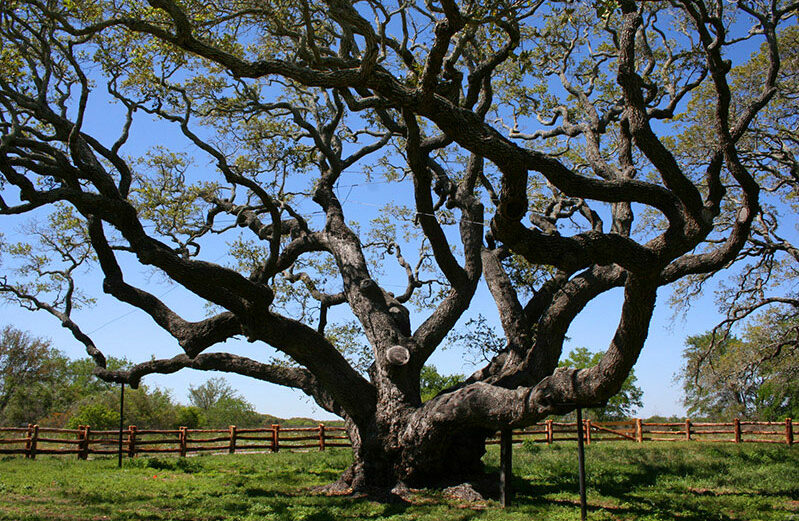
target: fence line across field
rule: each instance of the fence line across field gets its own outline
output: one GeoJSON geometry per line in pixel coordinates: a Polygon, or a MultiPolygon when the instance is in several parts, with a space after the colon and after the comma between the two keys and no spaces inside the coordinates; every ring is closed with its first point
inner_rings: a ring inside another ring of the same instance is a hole
{"type": "MultiPolygon", "coordinates": [[[[351,447],[343,427],[320,424],[315,427],[285,427],[275,424],[270,427],[260,428],[239,428],[233,425],[226,429],[191,429],[184,427],[166,430],[152,429],[142,429],[132,426],[123,431],[122,453],[130,457],[142,454],[172,454],[183,456],[194,453],[207,452],[226,453],[307,449],[324,450],[329,447],[351,447]]],[[[65,429],[30,425],[26,428],[0,428],[0,454],[21,454],[28,458],[35,458],[37,454],[77,455],[78,459],[87,459],[89,455],[96,454],[110,455],[119,453],[118,439],[120,430],[94,430],[84,424],[75,429],[65,429]]]]}
{"type": "MultiPolygon", "coordinates": [[[[262,428],[192,429],[184,427],[168,430],[142,429],[132,426],[122,432],[122,454],[131,457],[142,454],[175,454],[181,456],[204,452],[227,453],[262,451],[297,450],[317,449],[323,451],[330,447],[351,447],[344,427],[320,424],[314,427],[285,427],[278,424],[262,428]]],[[[799,432],[789,417],[780,423],[736,420],[718,423],[694,422],[689,419],[679,422],[645,422],[640,419],[609,422],[583,421],[585,444],[609,441],[628,441],[640,443],[647,441],[687,441],[721,443],[776,443],[792,446],[799,432]]],[[[27,427],[0,427],[0,454],[16,454],[35,459],[37,454],[75,455],[80,459],[87,459],[89,455],[119,455],[118,439],[120,430],[94,430],[84,424],[77,429],[52,428],[32,424],[27,427]]],[[[512,443],[550,443],[577,440],[577,423],[547,420],[512,432],[512,443]]],[[[499,438],[488,439],[488,444],[499,444],[499,438]]]]}
{"type": "MultiPolygon", "coordinates": [[[[646,422],[640,419],[634,419],[619,421],[599,422],[587,419],[583,421],[585,443],[589,444],[602,441],[629,441],[641,443],[648,441],[670,442],[675,441],[690,441],[716,443],[777,443],[792,446],[799,432],[799,425],[794,425],[791,417],[779,422],[745,421],[737,418],[730,422],[694,422],[689,419],[678,422],[646,422]]],[[[512,443],[516,444],[529,442],[550,444],[557,441],[577,441],[577,422],[561,422],[546,420],[545,422],[512,432],[512,443]]],[[[500,443],[497,439],[491,439],[486,443],[493,444],[500,443]]]]}

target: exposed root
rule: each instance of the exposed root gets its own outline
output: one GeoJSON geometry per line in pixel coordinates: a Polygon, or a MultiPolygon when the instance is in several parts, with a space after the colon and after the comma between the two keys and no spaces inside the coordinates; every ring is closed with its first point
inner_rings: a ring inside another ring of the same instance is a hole
{"type": "Polygon", "coordinates": [[[311,487],[310,492],[315,495],[336,496],[353,495],[353,488],[347,482],[342,479],[340,479],[332,483],[325,485],[311,487]]]}
{"type": "Polygon", "coordinates": [[[388,487],[373,486],[366,484],[364,479],[359,479],[356,473],[351,466],[337,481],[329,484],[311,488],[311,493],[319,495],[332,496],[347,496],[352,498],[365,499],[382,503],[407,503],[406,498],[412,494],[412,491],[403,485],[397,485],[392,488],[388,487]]]}
{"type": "Polygon", "coordinates": [[[425,491],[442,491],[445,497],[467,503],[473,508],[482,502],[483,506],[487,500],[499,498],[499,483],[497,474],[471,473],[457,477],[453,475],[437,480],[425,480],[418,483],[414,482],[410,486],[401,480],[393,485],[375,484],[374,480],[369,480],[357,465],[353,464],[335,482],[310,489],[313,494],[329,496],[345,496],[384,503],[414,504],[428,496],[425,491]]]}
{"type": "Polygon", "coordinates": [[[456,485],[445,488],[443,492],[446,496],[452,498],[467,502],[483,502],[487,500],[498,500],[500,495],[499,478],[497,473],[476,475],[456,485]]]}
{"type": "Polygon", "coordinates": [[[311,493],[317,495],[334,496],[353,495],[353,484],[355,475],[354,466],[349,466],[335,482],[325,485],[317,486],[310,489],[311,493]]]}
{"type": "Polygon", "coordinates": [[[443,490],[444,495],[447,497],[468,502],[482,502],[486,500],[481,493],[477,491],[471,483],[464,483],[459,485],[449,487],[443,490]]]}

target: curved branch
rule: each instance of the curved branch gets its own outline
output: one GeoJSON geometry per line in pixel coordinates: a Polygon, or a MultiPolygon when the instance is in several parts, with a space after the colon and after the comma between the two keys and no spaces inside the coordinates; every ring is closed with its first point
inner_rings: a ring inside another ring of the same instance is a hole
{"type": "Polygon", "coordinates": [[[407,431],[414,430],[414,435],[421,436],[447,425],[456,425],[466,421],[475,422],[487,428],[511,428],[529,425],[550,414],[564,414],[580,406],[585,407],[606,401],[618,391],[638,357],[646,338],[655,300],[657,285],[654,280],[631,277],[625,286],[625,300],[619,325],[608,349],[598,365],[588,369],[578,370],[562,368],[556,370],[532,386],[512,386],[508,388],[483,382],[472,382],[441,394],[427,402],[415,413],[407,431]]]}
{"type": "Polygon", "coordinates": [[[106,368],[106,358],[96,346],[93,340],[85,333],[81,329],[76,322],[74,322],[68,314],[57,309],[56,307],[41,301],[34,296],[25,292],[14,286],[7,283],[6,278],[2,277],[0,280],[0,291],[13,294],[19,300],[29,303],[33,309],[43,310],[60,320],[62,326],[70,331],[74,338],[84,345],[87,353],[94,361],[97,366],[102,368],[106,368]]]}
{"type": "Polygon", "coordinates": [[[343,411],[334,400],[319,384],[316,378],[305,369],[258,362],[249,358],[225,353],[208,353],[192,357],[185,355],[179,355],[170,359],[159,359],[137,364],[125,371],[112,371],[102,368],[95,369],[94,374],[106,381],[127,383],[133,388],[137,388],[142,378],[150,374],[170,374],[185,368],[218,371],[239,374],[282,386],[299,389],[313,398],[321,407],[330,412],[341,415],[343,411]]]}
{"type": "Polygon", "coordinates": [[[188,356],[194,356],[211,346],[224,341],[243,332],[241,325],[232,313],[226,313],[198,322],[188,322],[179,316],[155,296],[145,291],[127,284],[124,280],[122,271],[105,237],[100,219],[89,218],[89,234],[105,277],[103,283],[103,290],[121,301],[143,310],[162,328],[177,340],[188,356]]]}

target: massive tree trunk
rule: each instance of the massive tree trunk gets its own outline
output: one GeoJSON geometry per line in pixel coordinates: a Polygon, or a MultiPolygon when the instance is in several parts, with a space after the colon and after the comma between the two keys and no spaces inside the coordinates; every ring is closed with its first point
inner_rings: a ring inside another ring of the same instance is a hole
{"type": "MultiPolygon", "coordinates": [[[[348,429],[353,442],[354,464],[337,485],[337,489],[390,489],[396,487],[441,487],[468,482],[478,484],[484,481],[484,471],[481,459],[485,452],[485,440],[503,427],[516,428],[532,424],[550,414],[564,414],[579,406],[605,401],[618,391],[643,347],[655,303],[656,285],[654,277],[627,277],[621,269],[595,270],[591,277],[578,278],[564,285],[560,302],[556,297],[544,316],[531,352],[543,351],[542,358],[530,367],[531,361],[512,356],[510,349],[499,353],[489,365],[458,386],[445,390],[427,402],[421,404],[411,388],[402,389],[404,381],[389,364],[384,372],[373,371],[371,377],[380,390],[374,411],[367,422],[348,421],[348,429]],[[563,343],[563,324],[579,312],[590,295],[623,280],[625,288],[625,300],[616,334],[601,362],[590,369],[578,370],[562,368],[552,370],[545,367],[559,357],[559,349],[552,350],[563,343]],[[589,294],[578,298],[579,291],[589,294]]],[[[514,342],[519,345],[526,340],[517,337],[514,342]]]]}
{"type": "Polygon", "coordinates": [[[412,414],[407,414],[404,419],[394,419],[390,425],[379,425],[375,422],[361,428],[348,421],[348,432],[353,445],[353,462],[337,482],[323,488],[324,491],[336,493],[384,493],[412,488],[439,488],[466,483],[482,484],[486,477],[482,459],[485,452],[485,440],[493,434],[492,430],[465,425],[441,427],[421,434],[409,428],[412,422],[412,414]]]}

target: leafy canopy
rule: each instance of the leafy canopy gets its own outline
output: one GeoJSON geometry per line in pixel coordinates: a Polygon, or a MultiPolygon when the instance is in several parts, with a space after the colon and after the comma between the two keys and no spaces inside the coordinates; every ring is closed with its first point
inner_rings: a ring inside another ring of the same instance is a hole
{"type": "Polygon", "coordinates": [[[767,421],[779,421],[787,417],[795,418],[799,412],[799,350],[796,345],[799,340],[799,318],[794,315],[785,317],[772,310],[759,315],[745,327],[741,336],[725,335],[712,331],[688,338],[683,352],[684,364],[681,374],[686,403],[689,413],[715,419],[735,417],[767,421]]]}

